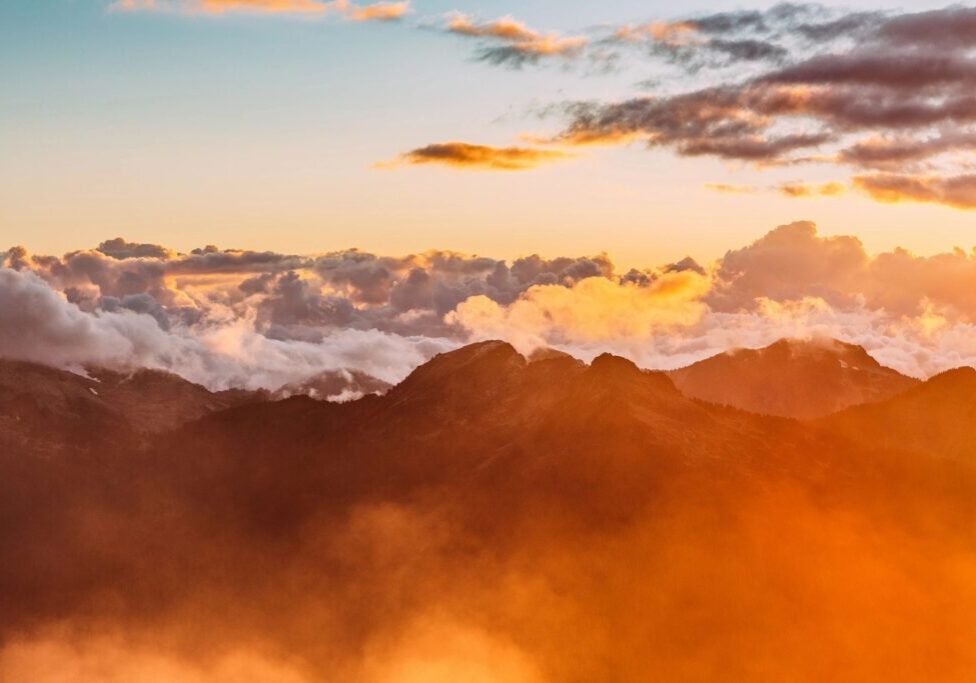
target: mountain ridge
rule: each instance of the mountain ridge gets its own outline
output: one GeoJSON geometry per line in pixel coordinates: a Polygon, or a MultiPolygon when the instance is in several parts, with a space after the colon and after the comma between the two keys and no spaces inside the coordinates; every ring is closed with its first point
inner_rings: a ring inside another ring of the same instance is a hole
{"type": "Polygon", "coordinates": [[[757,349],[733,349],[668,373],[680,390],[687,395],[713,403],[729,405],[753,412],[800,419],[813,419],[825,416],[853,405],[885,399],[918,384],[919,380],[902,375],[893,369],[882,366],[861,347],[832,339],[799,340],[784,338],[768,346],[757,349]]]}

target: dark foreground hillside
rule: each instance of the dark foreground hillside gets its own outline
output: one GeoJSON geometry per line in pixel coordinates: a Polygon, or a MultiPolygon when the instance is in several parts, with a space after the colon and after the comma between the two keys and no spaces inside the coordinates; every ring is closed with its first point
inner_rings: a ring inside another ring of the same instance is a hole
{"type": "MultiPolygon", "coordinates": [[[[603,355],[588,366],[560,354],[543,354],[531,363],[502,342],[485,342],[437,357],[387,393],[337,405],[300,398],[240,403],[148,437],[79,394],[68,415],[34,410],[38,438],[7,439],[0,457],[0,680],[63,681],[635,681],[964,681],[976,679],[976,465],[955,435],[924,450],[864,436],[890,417],[938,412],[937,424],[899,418],[899,442],[920,443],[951,422],[953,405],[972,406],[971,382],[922,385],[882,402],[810,424],[687,399],[665,374],[642,371],[624,359],[603,355]]],[[[4,407],[12,434],[33,434],[4,407]]]]}

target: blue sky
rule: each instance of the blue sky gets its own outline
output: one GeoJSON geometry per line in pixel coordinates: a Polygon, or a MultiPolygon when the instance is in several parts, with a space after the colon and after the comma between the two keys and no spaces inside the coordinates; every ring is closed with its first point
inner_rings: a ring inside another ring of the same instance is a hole
{"type": "MultiPolygon", "coordinates": [[[[765,8],[771,3],[688,2],[677,15],[669,2],[448,2],[417,0],[406,21],[361,23],[266,15],[189,16],[177,13],[108,11],[103,0],[8,0],[0,5],[0,222],[0,243],[23,243],[37,252],[82,248],[115,234],[187,249],[207,243],[311,252],[353,246],[396,253],[437,247],[509,256],[531,252],[614,253],[622,262],[676,258],[688,253],[704,256],[798,218],[816,219],[825,233],[857,233],[878,250],[896,240],[922,251],[965,243],[970,214],[939,206],[879,205],[858,197],[818,200],[719,196],[703,190],[704,183],[756,183],[757,173],[710,158],[676,159],[672,153],[635,146],[582,153],[570,162],[525,173],[467,173],[435,168],[374,169],[372,165],[428,143],[457,140],[500,146],[516,144],[524,133],[553,134],[561,124],[533,113],[547,104],[576,99],[611,101],[642,92],[636,82],[657,73],[658,65],[638,63],[611,75],[551,63],[514,70],[474,61],[472,42],[433,27],[449,11],[458,10],[484,20],[511,15],[535,28],[573,35],[599,26],[673,18],[720,10],[765,8]],[[920,238],[918,220],[937,224],[920,238]]],[[[771,171],[760,182],[830,182],[837,174],[829,169],[771,171]]],[[[883,5],[859,2],[858,9],[883,5]]]]}

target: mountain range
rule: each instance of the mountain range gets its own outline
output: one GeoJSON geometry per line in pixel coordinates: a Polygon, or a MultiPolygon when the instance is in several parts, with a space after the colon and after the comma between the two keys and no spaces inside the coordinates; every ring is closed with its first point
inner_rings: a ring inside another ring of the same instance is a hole
{"type": "Polygon", "coordinates": [[[882,367],[861,348],[832,341],[780,341],[765,349],[727,353],[672,373],[642,370],[628,360],[604,353],[589,364],[552,350],[525,357],[507,343],[489,340],[437,356],[388,390],[355,376],[366,396],[343,402],[242,392],[212,392],[165,373],[90,371],[87,377],[26,363],[0,362],[0,532],[5,541],[0,552],[0,640],[7,642],[55,625],[81,634],[114,633],[166,643],[167,652],[206,670],[209,652],[263,651],[299,681],[474,680],[575,681],[969,680],[976,675],[972,638],[976,633],[976,459],[976,370],[960,369],[921,382],[882,367]]]}

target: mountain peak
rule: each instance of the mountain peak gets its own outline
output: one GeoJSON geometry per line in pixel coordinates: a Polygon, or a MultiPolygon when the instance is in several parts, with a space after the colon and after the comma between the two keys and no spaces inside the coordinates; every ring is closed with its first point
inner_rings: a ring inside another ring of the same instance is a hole
{"type": "Polygon", "coordinates": [[[574,358],[570,354],[550,347],[539,347],[531,352],[527,359],[529,363],[532,363],[556,359],[569,359],[574,358]]]}
{"type": "Polygon", "coordinates": [[[734,349],[669,373],[680,390],[689,396],[714,403],[724,404],[759,413],[805,419],[820,417],[856,404],[888,398],[915,385],[918,381],[881,365],[860,346],[829,338],[796,339],[783,338],[761,349],[734,349]]]}
{"type": "Polygon", "coordinates": [[[590,367],[591,371],[598,373],[622,376],[633,374],[639,374],[642,372],[634,362],[622,357],[613,355],[609,353],[603,353],[598,356],[591,362],[590,367]]]}
{"type": "Polygon", "coordinates": [[[389,396],[399,401],[411,401],[441,398],[452,401],[486,399],[504,392],[515,382],[519,381],[522,372],[528,362],[510,343],[492,340],[472,344],[438,355],[416,369],[402,382],[389,391],[389,396]]]}

